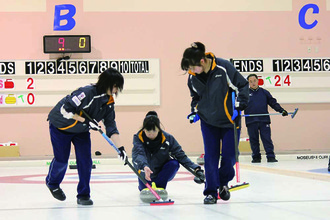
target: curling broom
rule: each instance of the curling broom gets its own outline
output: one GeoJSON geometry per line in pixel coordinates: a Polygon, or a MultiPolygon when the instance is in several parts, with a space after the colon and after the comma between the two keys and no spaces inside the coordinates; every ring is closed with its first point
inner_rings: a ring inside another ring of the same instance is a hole
{"type": "Polygon", "coordinates": [[[232,92],[233,113],[232,119],[234,128],[234,132],[235,150],[235,156],[236,164],[235,162],[236,172],[236,179],[237,185],[231,186],[229,190],[229,191],[233,191],[248,187],[249,185],[249,183],[243,182],[244,183],[240,183],[240,177],[239,158],[239,151],[238,144],[239,146],[238,140],[237,127],[234,119],[238,116],[240,115],[240,111],[236,110],[235,109],[235,92],[232,92]]]}
{"type": "MultiPolygon", "coordinates": [[[[282,113],[267,113],[263,114],[246,114],[241,116],[244,117],[248,117],[259,116],[263,116],[278,115],[282,115],[282,113]]],[[[300,108],[295,108],[295,111],[293,112],[288,112],[288,115],[292,114],[291,115],[292,120],[296,115],[299,109],[300,108]]]]}

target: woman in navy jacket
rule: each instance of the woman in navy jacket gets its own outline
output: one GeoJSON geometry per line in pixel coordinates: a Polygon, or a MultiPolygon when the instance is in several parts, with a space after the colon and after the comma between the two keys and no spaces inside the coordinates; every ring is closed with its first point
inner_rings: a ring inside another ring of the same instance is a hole
{"type": "MultiPolygon", "coordinates": [[[[115,120],[114,101],[113,95],[117,95],[118,91],[122,91],[124,83],[124,78],[117,70],[110,68],[100,74],[97,83],[82,87],[74,91],[62,99],[57,104],[50,112],[48,116],[51,141],[54,153],[54,157],[50,165],[49,172],[46,178],[46,184],[55,199],[65,201],[66,197],[60,186],[66,172],[72,143],[75,148],[76,160],[79,179],[77,190],[77,203],[81,205],[92,205],[93,201],[90,198],[90,185],[89,187],[92,166],[90,129],[98,130],[98,122],[102,120],[106,128],[106,133],[114,142],[117,146],[121,146],[118,132],[115,120]],[[94,120],[91,121],[84,117],[82,109],[94,120]]],[[[125,160],[126,155],[124,147],[120,147],[121,155],[122,159],[125,160]]]]}
{"type": "MultiPolygon", "coordinates": [[[[155,182],[157,187],[166,189],[167,183],[173,179],[177,172],[181,164],[191,168],[197,172],[202,172],[201,167],[190,160],[174,137],[170,134],[162,130],[160,126],[160,121],[156,112],[154,111],[149,111],[144,119],[142,128],[133,136],[133,144],[132,155],[133,163],[136,169],[141,171],[148,183],[155,182]]],[[[139,182],[139,190],[141,191],[146,187],[140,179],[139,182]]]]}
{"type": "MultiPolygon", "coordinates": [[[[220,58],[216,58],[214,54],[210,53],[205,53],[205,46],[199,42],[195,42],[188,48],[184,52],[181,64],[182,70],[188,71],[188,85],[192,99],[191,104],[191,113],[187,116],[191,123],[201,119],[201,128],[204,144],[205,175],[206,179],[204,194],[205,195],[204,204],[213,204],[217,203],[218,187],[220,198],[227,201],[230,197],[228,186],[228,182],[234,178],[235,174],[234,166],[235,161],[234,122],[232,118],[234,109],[233,108],[232,92],[236,93],[235,109],[242,110],[247,106],[248,100],[248,82],[234,67],[229,61],[220,58]],[[221,153],[221,160],[219,168],[220,151],[221,153]]],[[[240,115],[234,119],[238,128],[238,139],[240,128],[240,115]]]]}

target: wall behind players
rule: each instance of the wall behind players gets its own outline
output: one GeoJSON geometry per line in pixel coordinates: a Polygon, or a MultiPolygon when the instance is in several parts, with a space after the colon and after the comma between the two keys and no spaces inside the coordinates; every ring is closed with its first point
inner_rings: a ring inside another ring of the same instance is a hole
{"type": "MultiPolygon", "coordinates": [[[[329,1],[314,0],[310,1],[303,0],[251,1],[240,0],[233,2],[222,0],[210,0],[207,5],[193,0],[188,5],[183,2],[171,0],[161,3],[149,0],[139,1],[138,5],[132,0],[121,2],[103,0],[19,1],[0,1],[1,48],[0,61],[56,61],[63,54],[43,54],[43,35],[74,34],[92,35],[91,53],[77,54],[64,54],[71,59],[64,62],[91,60],[132,60],[141,59],[146,60],[155,59],[159,60],[159,105],[155,104],[126,106],[122,105],[116,106],[117,123],[125,146],[131,153],[133,135],[140,127],[147,110],[157,110],[165,129],[174,134],[178,141],[189,154],[201,154],[203,147],[199,124],[190,125],[186,118],[190,110],[190,98],[187,86],[187,76],[180,70],[180,62],[183,51],[194,41],[201,41],[206,45],[206,49],[219,57],[237,60],[275,60],[276,68],[289,68],[284,60],[289,60],[293,69],[297,62],[301,62],[300,68],[305,68],[304,60],[310,60],[312,71],[258,72],[263,78],[265,84],[278,98],[279,103],[286,103],[282,106],[289,111],[299,106],[299,113],[294,119],[272,116],[273,141],[278,152],[328,151],[329,137],[326,132],[329,128],[330,114],[329,102],[324,102],[329,96],[319,98],[319,94],[328,94],[328,71],[320,71],[316,68],[318,63],[325,68],[327,61],[322,64],[316,61],[329,59],[328,49],[330,45],[327,23],[329,19],[329,1]],[[55,22],[54,15],[58,5],[73,5],[75,9],[74,24],[70,30],[54,30],[54,26],[65,26],[66,22],[55,22]],[[280,87],[271,87],[265,83],[278,79],[280,75],[280,87]],[[291,95],[288,84],[289,78],[292,86],[300,93],[291,95]]],[[[40,156],[52,154],[48,131],[47,115],[51,107],[41,107],[0,108],[0,142],[14,141],[19,143],[22,156],[40,156]]],[[[93,135],[93,149],[112,156],[116,154],[96,131],[93,135]]],[[[134,99],[143,102],[144,94],[134,99]]],[[[149,87],[150,81],[139,86],[149,87]]],[[[245,126],[241,136],[247,136],[245,126]]],[[[72,90],[76,89],[76,85],[72,85],[72,90]]],[[[96,82],[91,77],[90,83],[96,82]]],[[[245,76],[250,72],[242,72],[245,76]]],[[[9,88],[11,83],[7,81],[9,88]]]]}

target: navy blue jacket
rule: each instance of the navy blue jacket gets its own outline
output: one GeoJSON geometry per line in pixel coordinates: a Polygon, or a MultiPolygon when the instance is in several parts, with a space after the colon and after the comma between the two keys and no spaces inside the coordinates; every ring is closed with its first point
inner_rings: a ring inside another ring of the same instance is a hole
{"type": "Polygon", "coordinates": [[[201,167],[192,162],[186,155],[179,144],[174,137],[170,134],[166,132],[162,131],[162,139],[161,144],[158,149],[152,155],[146,146],[142,135],[143,131],[140,131],[134,135],[133,139],[132,160],[135,168],[139,170],[144,170],[144,167],[147,166],[153,171],[150,178],[155,178],[161,170],[165,163],[171,159],[170,155],[174,156],[174,158],[178,160],[179,163],[187,166],[195,170],[196,168],[201,167]]]}
{"type": "Polygon", "coordinates": [[[84,87],[81,87],[65,97],[57,103],[55,107],[51,110],[48,116],[48,120],[56,127],[61,130],[72,133],[80,133],[89,131],[89,125],[85,124],[73,119],[69,119],[65,118],[62,112],[64,110],[69,113],[75,113],[83,117],[85,117],[82,113],[82,109],[92,118],[98,122],[102,120],[106,128],[106,133],[110,138],[113,133],[119,134],[116,124],[115,120],[114,101],[113,97],[106,94],[98,91],[96,85],[89,85],[84,87]]]}
{"type": "Polygon", "coordinates": [[[212,59],[212,63],[210,71],[207,74],[207,79],[206,81],[201,78],[201,74],[196,74],[189,71],[188,85],[192,99],[191,104],[191,111],[194,112],[196,107],[199,116],[206,123],[216,127],[232,128],[234,123],[231,119],[233,114],[232,93],[234,90],[237,97],[237,101],[246,106],[247,106],[249,97],[248,94],[248,82],[235,68],[229,61],[220,58],[216,58],[212,53],[207,53],[206,56],[212,59]]]}
{"type": "MultiPolygon", "coordinates": [[[[246,114],[269,114],[268,109],[268,105],[276,111],[281,113],[284,110],[280,105],[275,98],[273,98],[269,91],[260,87],[259,87],[255,90],[254,90],[250,88],[249,91],[249,95],[250,97],[248,105],[244,112],[246,114]]],[[[246,126],[247,126],[252,123],[258,122],[262,122],[270,124],[271,123],[270,116],[268,115],[266,116],[257,116],[245,117],[246,126]]]]}

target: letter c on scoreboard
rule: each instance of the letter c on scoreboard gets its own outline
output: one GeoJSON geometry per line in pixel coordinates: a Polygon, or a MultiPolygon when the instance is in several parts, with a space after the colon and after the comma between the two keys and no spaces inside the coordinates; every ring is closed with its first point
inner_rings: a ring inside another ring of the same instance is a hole
{"type": "Polygon", "coordinates": [[[315,27],[317,25],[318,21],[315,19],[311,24],[307,24],[306,21],[306,14],[308,10],[308,9],[312,9],[314,11],[311,13],[316,14],[320,13],[319,12],[319,7],[315,4],[308,4],[304,6],[303,6],[300,11],[299,14],[299,23],[302,28],[307,29],[311,29],[315,27]]]}

